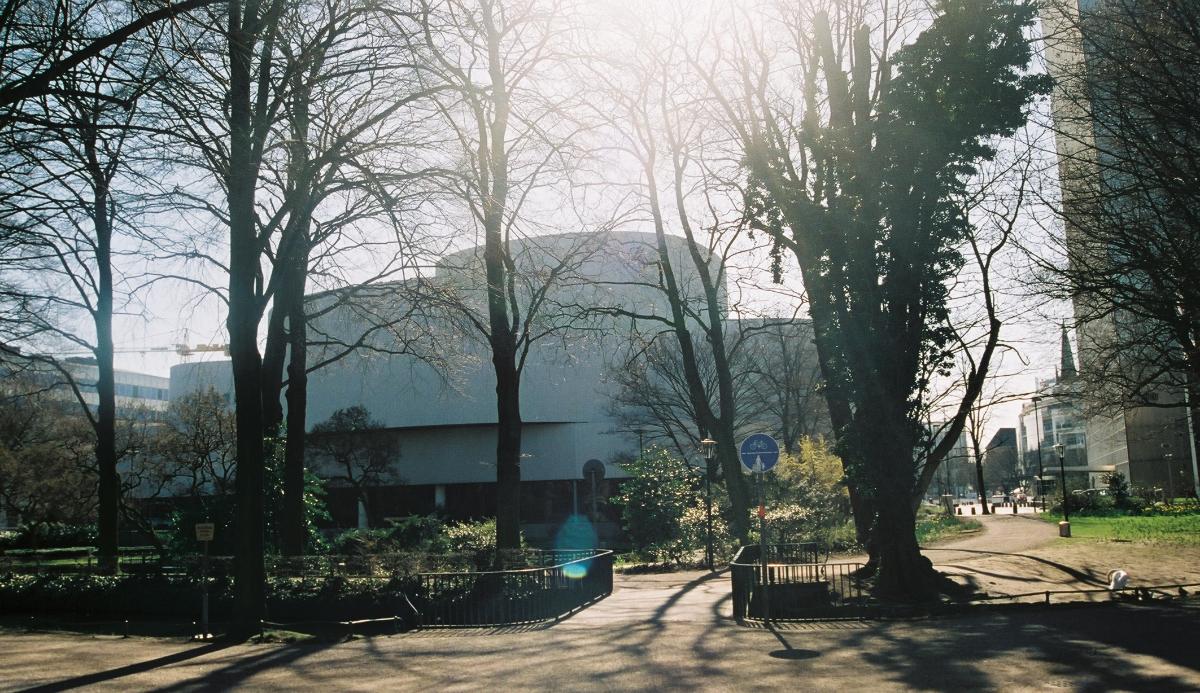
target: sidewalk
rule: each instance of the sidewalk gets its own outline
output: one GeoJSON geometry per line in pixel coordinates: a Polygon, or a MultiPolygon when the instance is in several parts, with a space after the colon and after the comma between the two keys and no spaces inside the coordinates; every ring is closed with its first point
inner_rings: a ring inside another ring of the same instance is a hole
{"type": "MultiPolygon", "coordinates": [[[[971,690],[1046,688],[1086,690],[1200,690],[1200,607],[1144,607],[1117,605],[981,613],[916,621],[843,621],[789,624],[770,629],[740,627],[730,620],[729,574],[683,573],[616,577],[615,594],[557,623],[497,629],[433,630],[335,643],[292,645],[244,645],[196,644],[158,639],[114,639],[62,634],[0,633],[0,690],[193,690],[243,687],[252,689],[447,691],[510,690],[789,690],[904,689],[971,690]]],[[[1051,525],[1022,517],[985,519],[986,532],[927,550],[940,567],[986,579],[985,572],[997,572],[988,561],[1039,565],[1046,548],[1058,546],[1051,525]]]]}

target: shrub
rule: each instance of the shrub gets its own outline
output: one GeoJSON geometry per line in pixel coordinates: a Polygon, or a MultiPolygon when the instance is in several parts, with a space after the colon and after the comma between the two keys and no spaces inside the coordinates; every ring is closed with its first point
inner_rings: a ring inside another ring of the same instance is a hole
{"type": "Polygon", "coordinates": [[[412,515],[407,517],[391,520],[390,538],[396,549],[404,551],[417,551],[440,550],[440,543],[445,533],[445,524],[437,515],[412,515]]]}
{"type": "Polygon", "coordinates": [[[464,557],[469,565],[489,566],[495,552],[495,520],[446,524],[435,515],[413,516],[392,522],[392,526],[387,528],[346,530],[330,541],[332,554],[350,556],[365,556],[402,553],[427,554],[432,560],[445,555],[453,565],[456,556],[464,557]]]}
{"type": "MultiPolygon", "coordinates": [[[[175,620],[194,620],[199,616],[200,586],[198,579],[184,576],[22,575],[0,575],[0,613],[69,614],[73,616],[175,620]]],[[[328,578],[271,578],[266,583],[268,621],[336,621],[349,619],[386,617],[404,612],[404,595],[415,594],[416,584],[408,578],[372,579],[332,577],[328,578]]],[[[232,581],[218,576],[209,583],[210,613],[214,621],[227,620],[232,614],[232,581]]]]}
{"type": "MultiPolygon", "coordinates": [[[[1105,515],[1112,514],[1117,509],[1114,499],[1108,496],[1092,492],[1076,492],[1068,495],[1068,505],[1070,512],[1082,515],[1105,515]]],[[[1062,502],[1060,497],[1057,502],[1052,504],[1051,510],[1058,513],[1062,513],[1062,502]]]]}
{"type": "Polygon", "coordinates": [[[397,550],[392,537],[392,529],[351,529],[343,532],[330,541],[331,552],[338,555],[357,556],[364,556],[383,553],[391,553],[397,550]]]}
{"type": "Polygon", "coordinates": [[[0,541],[0,550],[36,548],[40,549],[93,546],[97,538],[97,531],[95,525],[78,525],[58,523],[34,523],[20,525],[15,532],[5,532],[0,541]]]}
{"type": "Polygon", "coordinates": [[[1102,480],[1108,488],[1109,494],[1118,508],[1127,508],[1130,504],[1130,487],[1125,475],[1119,472],[1111,472],[1103,475],[1102,480]]]}
{"type": "Polygon", "coordinates": [[[690,549],[683,528],[683,519],[687,508],[703,504],[694,487],[685,464],[660,448],[651,448],[635,459],[620,464],[631,477],[622,483],[613,503],[620,508],[624,528],[635,550],[650,556],[680,562],[690,549]]]}
{"type": "MultiPolygon", "coordinates": [[[[684,550],[689,552],[706,548],[708,534],[706,513],[704,503],[701,502],[685,509],[681,522],[681,532],[684,550]]],[[[712,515],[713,553],[715,562],[721,562],[734,554],[737,548],[737,543],[730,531],[722,509],[714,497],[712,515]]]]}
{"type": "Polygon", "coordinates": [[[450,553],[477,554],[494,552],[496,545],[496,523],[494,519],[480,520],[482,521],[456,523],[445,526],[443,532],[443,541],[446,548],[450,553]]]}

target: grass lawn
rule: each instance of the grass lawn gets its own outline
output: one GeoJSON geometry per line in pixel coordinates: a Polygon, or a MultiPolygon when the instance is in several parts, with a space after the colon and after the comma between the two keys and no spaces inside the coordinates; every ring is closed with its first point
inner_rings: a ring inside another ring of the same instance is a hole
{"type": "MultiPolygon", "coordinates": [[[[1113,541],[1131,541],[1193,546],[1200,546],[1200,514],[1181,515],[1092,516],[1071,516],[1071,528],[1073,537],[1113,541]]],[[[1057,524],[1063,517],[1059,514],[1042,515],[1042,519],[1057,524]]]]}
{"type": "Polygon", "coordinates": [[[923,507],[918,511],[916,527],[916,536],[919,545],[923,546],[934,542],[951,538],[959,534],[975,532],[982,528],[982,524],[977,520],[965,519],[946,514],[943,510],[923,507]]]}

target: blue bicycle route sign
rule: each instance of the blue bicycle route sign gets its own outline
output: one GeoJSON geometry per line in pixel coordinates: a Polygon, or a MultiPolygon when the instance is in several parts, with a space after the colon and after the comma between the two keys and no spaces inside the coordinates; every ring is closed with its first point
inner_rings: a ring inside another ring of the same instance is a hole
{"type": "Polygon", "coordinates": [[[740,462],[750,471],[756,473],[764,473],[770,470],[778,463],[779,455],[779,447],[776,441],[769,435],[760,433],[749,435],[741,444],[739,450],[740,462]]]}

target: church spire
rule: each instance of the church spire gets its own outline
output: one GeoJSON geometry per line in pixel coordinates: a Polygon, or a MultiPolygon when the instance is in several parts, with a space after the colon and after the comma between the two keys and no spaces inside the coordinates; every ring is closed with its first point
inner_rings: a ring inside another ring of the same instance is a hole
{"type": "Polygon", "coordinates": [[[1074,378],[1077,374],[1075,363],[1067,328],[1064,322],[1061,328],[1061,355],[1060,376],[1062,380],[1069,380],[1074,378]]]}

